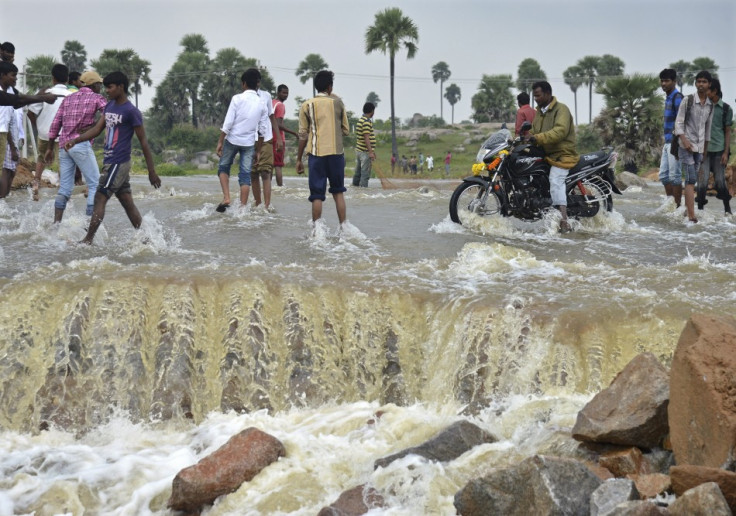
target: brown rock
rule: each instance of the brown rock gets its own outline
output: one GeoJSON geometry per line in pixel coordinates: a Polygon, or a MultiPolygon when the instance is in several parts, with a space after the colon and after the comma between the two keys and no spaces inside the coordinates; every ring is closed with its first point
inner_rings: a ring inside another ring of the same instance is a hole
{"type": "Polygon", "coordinates": [[[360,485],[342,493],[337,500],[330,505],[321,509],[317,516],[359,516],[364,514],[375,508],[381,508],[385,507],[385,502],[382,496],[373,487],[366,485],[360,485]]]}
{"type": "Polygon", "coordinates": [[[658,507],[656,504],[649,501],[629,501],[620,504],[606,515],[609,516],[658,516],[667,515],[668,513],[666,509],[658,507]]]}
{"type": "Polygon", "coordinates": [[[679,497],[668,507],[669,513],[673,516],[732,516],[732,512],[729,507],[720,489],[716,483],[712,482],[708,482],[688,490],[679,497]]]}
{"type": "Polygon", "coordinates": [[[614,474],[609,470],[601,465],[593,462],[587,461],[583,462],[594,475],[603,481],[615,478],[614,474]]]}
{"type": "Polygon", "coordinates": [[[627,475],[627,477],[635,482],[636,487],[642,498],[653,498],[660,494],[670,491],[672,486],[670,477],[667,475],[659,473],[653,473],[655,474],[632,475],[627,475]]]}
{"type": "Polygon", "coordinates": [[[237,490],[241,484],[254,478],[256,474],[280,457],[286,455],[283,445],[278,439],[251,426],[234,436],[220,448],[194,465],[180,471],[173,480],[172,493],[167,506],[175,510],[197,512],[203,505],[212,503],[217,497],[237,490]]]}
{"type": "Polygon", "coordinates": [[[578,414],[576,423],[572,430],[573,438],[582,441],[589,441],[651,448],[661,443],[667,433],[667,408],[669,397],[669,374],[652,353],[643,353],[634,358],[616,377],[609,387],[598,393],[578,414]]]}
{"type": "Polygon", "coordinates": [[[670,382],[671,395],[669,413],[671,441],[677,465],[688,464],[733,469],[736,465],[736,319],[728,316],[692,315],[681,334],[673,359],[670,382]]]}
{"type": "Polygon", "coordinates": [[[645,474],[650,473],[649,464],[643,460],[642,452],[637,448],[633,447],[622,451],[609,452],[603,455],[599,459],[599,464],[610,471],[616,478],[623,478],[630,474],[645,474]]]}
{"type": "Polygon", "coordinates": [[[707,482],[715,482],[719,487],[729,506],[732,512],[736,512],[736,473],[716,468],[688,465],[683,465],[679,466],[673,466],[670,470],[673,490],[676,495],[680,496],[690,489],[707,482]]]}
{"type": "Polygon", "coordinates": [[[10,189],[19,189],[26,188],[31,185],[32,181],[34,178],[33,172],[35,169],[35,164],[30,162],[26,158],[21,158],[17,165],[16,172],[10,189]]]}

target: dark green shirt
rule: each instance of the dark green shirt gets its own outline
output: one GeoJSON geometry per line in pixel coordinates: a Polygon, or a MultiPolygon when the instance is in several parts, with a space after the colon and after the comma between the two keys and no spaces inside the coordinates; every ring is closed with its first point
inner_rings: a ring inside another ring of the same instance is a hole
{"type": "MultiPolygon", "coordinates": [[[[725,134],[723,122],[723,110],[725,106],[722,99],[714,106],[711,127],[711,133],[708,148],[708,152],[723,152],[725,149],[725,134]]],[[[731,127],[733,126],[733,109],[729,108],[726,114],[726,126],[731,127]]]]}

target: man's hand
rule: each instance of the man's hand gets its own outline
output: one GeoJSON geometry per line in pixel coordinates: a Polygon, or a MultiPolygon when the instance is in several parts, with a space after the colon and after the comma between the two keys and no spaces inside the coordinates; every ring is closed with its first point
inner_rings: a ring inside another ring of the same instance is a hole
{"type": "Polygon", "coordinates": [[[47,163],[52,163],[53,161],[53,148],[52,150],[53,145],[50,142],[49,146],[50,148],[45,152],[44,157],[44,161],[47,163]]]}
{"type": "Polygon", "coordinates": [[[11,159],[12,161],[17,162],[19,159],[18,149],[14,147],[12,148],[11,149],[11,159]]]}
{"type": "Polygon", "coordinates": [[[75,143],[75,139],[71,139],[73,140],[68,140],[64,145],[64,149],[68,152],[71,148],[75,146],[76,142],[75,143]]]}
{"type": "Polygon", "coordinates": [[[375,161],[376,159],[375,151],[373,150],[372,150],[368,153],[371,160],[371,161],[375,161]]]}
{"type": "Polygon", "coordinates": [[[218,142],[218,144],[216,148],[216,152],[217,156],[221,158],[222,157],[223,149],[223,144],[220,142],[218,142]]]}
{"type": "Polygon", "coordinates": [[[296,169],[298,174],[303,174],[304,172],[304,168],[303,163],[301,158],[298,158],[296,162],[296,169]]]}
{"type": "Polygon", "coordinates": [[[284,143],[280,136],[280,134],[276,139],[276,150],[277,152],[281,152],[284,148],[284,143]]]}
{"type": "Polygon", "coordinates": [[[20,138],[18,144],[18,148],[21,149],[23,148],[25,143],[25,139],[24,138],[20,138]]]}
{"type": "Polygon", "coordinates": [[[152,171],[149,171],[149,180],[152,186],[156,189],[160,188],[161,184],[161,180],[154,170],[150,170],[152,171]]]}
{"type": "Polygon", "coordinates": [[[722,166],[726,167],[728,163],[728,159],[729,149],[725,149],[721,156],[721,162],[722,166]]]}
{"type": "Polygon", "coordinates": [[[45,93],[43,94],[39,94],[37,97],[46,103],[51,104],[55,103],[56,99],[62,95],[57,95],[49,93],[45,93]]]}

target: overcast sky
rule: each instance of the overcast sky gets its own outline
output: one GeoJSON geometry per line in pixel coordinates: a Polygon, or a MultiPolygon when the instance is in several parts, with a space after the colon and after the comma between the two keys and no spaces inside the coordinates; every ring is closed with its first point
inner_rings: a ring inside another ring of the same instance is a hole
{"type": "MultiPolygon", "coordinates": [[[[335,73],[335,93],[342,96],[349,110],[359,113],[368,92],[375,91],[381,100],[375,117],[389,118],[389,60],[382,53],[365,54],[364,34],[378,10],[397,6],[418,25],[418,54],[409,61],[403,51],[396,59],[396,112],[403,120],[416,113],[440,115],[440,87],[431,80],[431,67],[439,61],[448,62],[452,75],[445,85],[455,82],[462,90],[462,98],[455,107],[455,122],[471,118],[471,101],[483,74],[511,74],[515,80],[519,63],[529,56],[539,61],[557,97],[574,111],[574,96],[562,79],[563,71],[586,55],[614,54],[625,62],[625,73],[657,73],[673,61],[708,56],[717,62],[726,102],[733,102],[736,95],[736,0],[692,0],[688,2],[656,0],[541,0],[527,1],[469,0],[402,0],[393,2],[345,0],[280,0],[276,2],[241,0],[133,0],[113,2],[74,0],[68,2],[29,0],[0,0],[0,40],[16,44],[16,63],[20,69],[30,55],[51,54],[58,57],[65,41],[76,39],[86,47],[89,59],[98,57],[104,48],[132,48],[151,63],[154,86],[161,81],[181,50],[178,42],[187,33],[202,33],[208,42],[211,56],[224,47],[237,47],[245,56],[259,59],[277,82],[289,85],[292,99],[287,102],[287,117],[293,117],[293,96],[311,97],[311,84],[302,85],[294,74],[299,63],[308,53],[319,53],[335,73]]],[[[578,89],[578,107],[580,123],[588,120],[587,89],[578,89]]],[[[144,88],[139,105],[144,110],[150,106],[154,88],[144,88]]],[[[602,106],[602,99],[594,94],[593,117],[602,106]]],[[[450,122],[450,106],[444,101],[445,119],[450,122]]]]}

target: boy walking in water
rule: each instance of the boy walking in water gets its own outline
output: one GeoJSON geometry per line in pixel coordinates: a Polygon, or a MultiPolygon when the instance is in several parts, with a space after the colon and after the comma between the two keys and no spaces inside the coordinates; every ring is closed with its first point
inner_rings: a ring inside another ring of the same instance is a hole
{"type": "Polygon", "coordinates": [[[107,129],[104,148],[103,169],[94,201],[94,208],[87,235],[81,242],[87,244],[91,244],[96,232],[104,218],[106,205],[111,195],[115,194],[120,202],[133,226],[137,229],[141,226],[142,218],[133,201],[129,180],[131,166],[130,159],[133,133],[138,137],[145,159],[151,185],[158,189],[161,185],[161,181],[155,171],[152,155],[146,137],[141,112],[128,101],[128,77],[121,72],[112,72],[105,77],[103,81],[109,100],[104,110],[104,115],[93,128],[64,144],[67,151],[78,143],[92,139],[101,133],[103,128],[107,129]]]}

